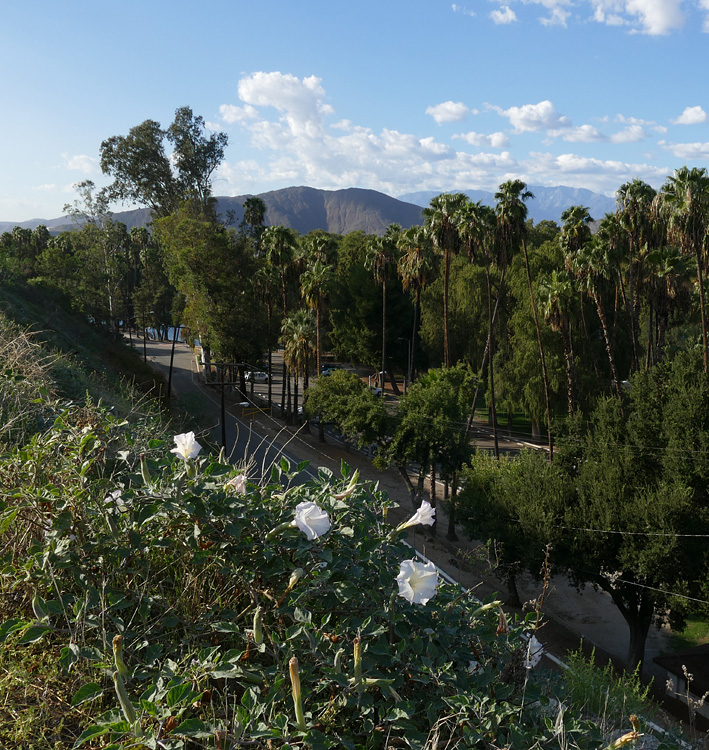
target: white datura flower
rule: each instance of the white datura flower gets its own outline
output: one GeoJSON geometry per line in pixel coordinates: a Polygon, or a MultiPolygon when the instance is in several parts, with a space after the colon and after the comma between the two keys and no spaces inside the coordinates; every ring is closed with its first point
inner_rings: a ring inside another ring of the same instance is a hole
{"type": "Polygon", "coordinates": [[[247,477],[243,474],[239,474],[231,479],[226,483],[226,487],[234,489],[238,494],[246,494],[246,487],[247,477]]]}
{"type": "Polygon", "coordinates": [[[300,502],[296,507],[296,514],[294,519],[292,525],[296,526],[305,534],[307,539],[311,541],[326,533],[330,527],[330,521],[327,512],[321,509],[316,503],[309,501],[300,502]]]}
{"type": "Polygon", "coordinates": [[[400,572],[396,579],[399,587],[399,595],[411,603],[420,604],[425,604],[434,596],[438,581],[438,572],[433,562],[422,563],[416,560],[403,560],[400,565],[400,572]]]}
{"type": "Polygon", "coordinates": [[[435,510],[428,501],[424,500],[415,513],[409,520],[402,523],[397,527],[396,531],[401,531],[407,528],[419,525],[433,525],[435,518],[435,510]]]}
{"type": "Polygon", "coordinates": [[[196,458],[203,447],[196,441],[194,432],[179,434],[174,436],[175,447],[169,452],[173,452],[185,461],[196,458]]]}
{"type": "Polygon", "coordinates": [[[524,662],[525,669],[531,669],[537,666],[543,655],[544,651],[544,647],[534,635],[532,635],[529,640],[526,650],[524,662]]]}

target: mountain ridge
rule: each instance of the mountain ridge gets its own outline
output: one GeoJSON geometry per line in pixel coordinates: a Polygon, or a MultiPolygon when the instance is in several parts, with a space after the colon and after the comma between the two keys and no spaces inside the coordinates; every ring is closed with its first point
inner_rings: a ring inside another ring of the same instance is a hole
{"type": "MultiPolygon", "coordinates": [[[[337,190],[325,190],[304,186],[294,186],[256,194],[266,205],[266,225],[283,225],[293,228],[303,235],[317,228],[337,234],[347,234],[353,231],[362,231],[368,234],[382,234],[392,222],[406,228],[423,222],[422,209],[427,206],[432,198],[444,191],[421,191],[405,194],[396,198],[374,190],[359,188],[348,188],[337,190]]],[[[560,223],[561,213],[568,207],[581,204],[589,207],[591,215],[597,220],[615,209],[615,199],[582,188],[527,186],[535,197],[527,202],[530,217],[537,223],[542,220],[552,220],[560,223]]],[[[63,216],[53,219],[34,219],[23,222],[0,222],[0,232],[11,231],[15,226],[31,229],[43,224],[54,234],[77,228],[70,217],[63,216]]],[[[230,220],[237,227],[244,217],[243,203],[254,194],[244,194],[239,196],[217,196],[217,212],[224,221],[230,220]]],[[[113,213],[114,220],[125,223],[128,228],[148,225],[151,220],[150,209],[140,208],[113,213]]],[[[463,191],[473,200],[494,206],[494,192],[477,190],[463,191]]]]}

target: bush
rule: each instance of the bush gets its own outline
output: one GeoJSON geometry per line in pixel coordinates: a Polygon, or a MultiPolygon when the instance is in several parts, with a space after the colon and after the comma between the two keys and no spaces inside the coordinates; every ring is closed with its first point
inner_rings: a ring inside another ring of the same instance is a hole
{"type": "MultiPolygon", "coordinates": [[[[4,622],[0,636],[9,652],[46,639],[64,675],[87,675],[73,697],[84,726],[75,746],[99,737],[117,747],[236,747],[242,742],[258,747],[433,748],[435,739],[449,747],[530,747],[560,730],[544,712],[553,689],[524,666],[528,648],[521,636],[528,623],[508,624],[495,601],[482,605],[462,589],[439,582],[432,600],[414,604],[398,594],[397,574],[412,552],[383,520],[390,503],[375,487],[360,484],[345,464],[339,478],[321,468],[318,480],[302,484],[284,460],[260,486],[235,477],[235,469],[209,457],[180,460],[160,437],[139,445],[129,424],[95,409],[85,413],[76,406],[10,460],[16,474],[12,492],[0,502],[0,528],[12,541],[2,556],[4,622]],[[304,508],[328,514],[328,531],[311,520],[319,534],[312,538],[292,522],[304,508]],[[300,684],[299,712],[293,696],[295,678],[300,684]]],[[[585,724],[576,747],[599,747],[600,734],[585,724]]],[[[579,731],[582,725],[566,711],[561,724],[579,731]]]]}

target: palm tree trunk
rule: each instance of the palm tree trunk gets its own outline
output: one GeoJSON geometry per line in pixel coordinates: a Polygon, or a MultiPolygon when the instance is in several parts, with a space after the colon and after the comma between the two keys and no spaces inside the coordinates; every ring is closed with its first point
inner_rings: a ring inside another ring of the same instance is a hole
{"type": "Polygon", "coordinates": [[[701,250],[698,244],[695,244],[695,248],[700,298],[700,304],[703,344],[703,367],[705,375],[709,370],[709,346],[707,334],[707,329],[706,306],[703,279],[702,267],[701,250]]]}
{"type": "Polygon", "coordinates": [[[449,310],[448,297],[449,287],[450,265],[450,252],[447,248],[444,254],[444,289],[443,293],[444,321],[444,365],[450,368],[449,328],[449,310]]]}
{"type": "Polygon", "coordinates": [[[381,373],[379,377],[379,384],[382,390],[382,396],[384,395],[384,391],[386,367],[386,288],[386,279],[384,278],[382,282],[382,352],[381,373]]]}
{"type": "Polygon", "coordinates": [[[489,267],[486,267],[486,277],[488,300],[488,336],[487,347],[489,362],[490,403],[492,415],[492,425],[495,457],[499,459],[498,423],[497,422],[495,393],[494,374],[493,364],[494,358],[494,343],[493,320],[492,296],[489,267]]]}
{"type": "Polygon", "coordinates": [[[609,337],[607,324],[604,307],[599,293],[595,292],[593,296],[596,303],[597,309],[603,332],[605,346],[609,362],[611,376],[617,396],[622,402],[620,383],[612,351],[611,343],[609,337]]]}
{"type": "Polygon", "coordinates": [[[545,396],[547,428],[548,432],[549,457],[550,463],[553,459],[553,439],[551,425],[551,414],[549,388],[548,377],[544,352],[535,300],[534,299],[532,282],[526,240],[527,239],[523,239],[522,244],[524,254],[530,299],[537,336],[540,354],[540,358],[545,396]]]}

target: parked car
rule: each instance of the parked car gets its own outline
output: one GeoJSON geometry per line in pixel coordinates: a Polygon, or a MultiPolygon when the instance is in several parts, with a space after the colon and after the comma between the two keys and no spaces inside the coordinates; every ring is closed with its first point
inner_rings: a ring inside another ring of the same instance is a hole
{"type": "Polygon", "coordinates": [[[327,376],[331,375],[334,371],[339,370],[345,369],[339,365],[327,364],[321,366],[321,376],[327,376]]]}
{"type": "Polygon", "coordinates": [[[264,383],[268,382],[269,378],[268,374],[266,372],[256,371],[248,371],[245,376],[245,380],[248,382],[260,383],[264,383]]]}

